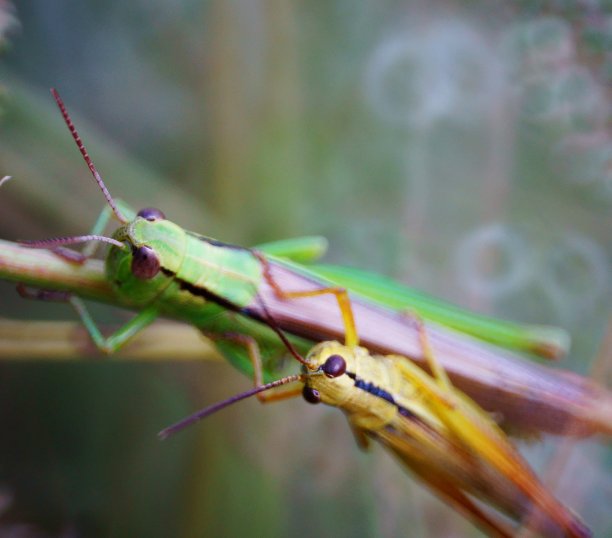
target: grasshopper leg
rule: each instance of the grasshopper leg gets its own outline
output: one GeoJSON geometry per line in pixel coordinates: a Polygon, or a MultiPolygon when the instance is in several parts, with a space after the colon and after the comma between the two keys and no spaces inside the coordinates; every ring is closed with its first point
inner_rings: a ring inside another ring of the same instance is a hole
{"type": "Polygon", "coordinates": [[[130,339],[153,322],[158,316],[157,309],[153,307],[145,308],[124,325],[108,337],[104,337],[95,323],[82,300],[67,292],[51,290],[30,290],[25,285],[20,283],[16,287],[18,293],[24,298],[29,299],[70,303],[76,312],[95,345],[102,353],[109,354],[118,350],[130,339]]]}
{"type": "MultiPolygon", "coordinates": [[[[245,349],[253,367],[253,375],[254,387],[258,387],[264,385],[262,363],[260,350],[256,339],[249,335],[235,332],[214,333],[200,329],[203,335],[214,341],[228,341],[241,346],[245,349]]],[[[262,392],[255,395],[261,403],[266,403],[283,400],[301,395],[302,387],[298,389],[291,389],[269,393],[262,392]]]]}
{"type": "MultiPolygon", "coordinates": [[[[99,236],[103,234],[109,222],[113,219],[114,213],[111,207],[107,205],[105,205],[95,222],[89,234],[93,236],[99,236]]],[[[89,241],[82,250],[82,254],[85,259],[93,256],[100,245],[100,241],[89,241]]],[[[120,210],[122,214],[129,216],[130,220],[134,215],[134,210],[120,199],[116,199],[115,204],[120,210]]]]}
{"type": "Polygon", "coordinates": [[[103,353],[108,354],[115,352],[124,345],[133,337],[152,323],[158,316],[158,310],[154,307],[149,307],[142,310],[110,336],[104,337],[97,326],[80,298],[72,296],[68,300],[79,316],[83,324],[97,348],[103,353]]]}
{"type": "Polygon", "coordinates": [[[366,434],[366,430],[360,427],[355,424],[349,419],[349,425],[354,438],[356,443],[361,450],[368,450],[370,446],[370,441],[366,434]]]}
{"type": "MultiPolygon", "coordinates": [[[[101,235],[104,231],[113,214],[111,209],[109,206],[105,205],[95,222],[90,232],[90,235],[101,235]]],[[[99,242],[91,241],[84,246],[82,253],[85,259],[93,256],[99,246],[99,242]]]]}
{"type": "Polygon", "coordinates": [[[47,301],[65,302],[69,301],[71,294],[67,292],[52,290],[35,289],[35,290],[28,288],[24,283],[18,283],[16,286],[16,290],[21,297],[25,299],[47,301]]]}
{"type": "Polygon", "coordinates": [[[432,408],[460,443],[467,448],[480,460],[485,462],[516,486],[533,503],[569,536],[580,538],[590,536],[590,532],[586,526],[551,495],[522,457],[498,427],[483,410],[452,386],[441,366],[437,365],[433,351],[429,343],[424,325],[417,319],[417,326],[424,354],[435,376],[435,383],[431,383],[425,375],[413,370],[414,366],[406,361],[399,361],[398,365],[403,374],[422,391],[432,408]]]}
{"type": "Polygon", "coordinates": [[[254,251],[255,256],[259,259],[262,265],[264,277],[279,298],[284,299],[290,299],[312,297],[329,294],[334,295],[336,299],[341,313],[345,328],[345,344],[350,347],[358,346],[359,340],[349,295],[347,289],[340,287],[323,287],[315,290],[299,291],[289,291],[283,290],[275,280],[271,273],[269,261],[261,253],[254,251]]]}
{"type": "Polygon", "coordinates": [[[61,258],[65,261],[77,265],[83,265],[89,257],[89,256],[83,253],[73,250],[59,246],[52,249],[53,253],[61,258]]]}
{"type": "Polygon", "coordinates": [[[428,338],[425,324],[422,318],[414,312],[410,311],[402,312],[402,316],[411,322],[415,327],[417,331],[422,352],[426,362],[435,378],[442,389],[449,391],[451,390],[452,384],[446,372],[437,359],[428,338]]]}

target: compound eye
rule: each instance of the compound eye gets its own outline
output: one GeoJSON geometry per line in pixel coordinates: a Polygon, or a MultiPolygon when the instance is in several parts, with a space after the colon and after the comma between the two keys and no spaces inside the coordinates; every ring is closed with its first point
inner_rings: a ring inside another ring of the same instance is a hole
{"type": "Polygon", "coordinates": [[[328,357],[324,363],[321,368],[325,375],[330,378],[335,378],[340,376],[344,374],[346,370],[346,363],[345,359],[341,356],[336,354],[328,357]]]}
{"type": "Polygon", "coordinates": [[[133,275],[142,280],[147,280],[156,276],[160,269],[160,261],[154,250],[146,246],[142,246],[134,249],[133,254],[131,268],[133,275]]]}
{"type": "Polygon", "coordinates": [[[305,400],[309,403],[314,404],[318,404],[321,400],[319,392],[315,389],[305,385],[303,389],[303,396],[305,400]]]}
{"type": "Polygon", "coordinates": [[[154,208],[145,208],[140,210],[137,214],[138,217],[141,217],[149,221],[161,220],[165,219],[165,215],[161,210],[154,208]]]}

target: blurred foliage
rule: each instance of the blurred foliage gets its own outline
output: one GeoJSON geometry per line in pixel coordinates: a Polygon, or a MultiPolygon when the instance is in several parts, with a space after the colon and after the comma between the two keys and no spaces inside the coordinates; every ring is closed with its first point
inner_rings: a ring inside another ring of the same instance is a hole
{"type": "MultiPolygon", "coordinates": [[[[85,233],[103,204],[47,90],[57,86],[112,194],[136,206],[157,205],[181,225],[226,241],[246,244],[300,234],[323,234],[331,238],[331,260],[388,273],[436,295],[487,312],[520,320],[564,325],[574,335],[574,351],[564,365],[588,373],[610,315],[612,238],[612,19],[610,1],[433,2],[263,1],[21,1],[16,11],[4,0],[0,2],[2,113],[0,120],[0,175],[15,176],[0,191],[0,237],[7,239],[85,233]]],[[[229,409],[170,442],[158,443],[155,432],[197,406],[229,395],[249,385],[224,364],[122,364],[115,361],[104,364],[0,364],[0,502],[0,531],[20,528],[30,536],[288,536],[309,534],[327,536],[474,536],[476,531],[413,484],[385,453],[359,454],[340,413],[306,407],[300,401],[264,407],[253,401],[229,409]]],[[[558,491],[601,536],[612,534],[610,451],[594,442],[584,442],[568,459],[558,491]]],[[[22,301],[8,285],[0,284],[0,315],[15,318],[71,318],[68,307],[22,301]]],[[[557,446],[549,442],[528,448],[538,470],[544,472],[557,446]]],[[[96,307],[95,318],[108,322],[125,319],[125,314],[96,307]]]]}

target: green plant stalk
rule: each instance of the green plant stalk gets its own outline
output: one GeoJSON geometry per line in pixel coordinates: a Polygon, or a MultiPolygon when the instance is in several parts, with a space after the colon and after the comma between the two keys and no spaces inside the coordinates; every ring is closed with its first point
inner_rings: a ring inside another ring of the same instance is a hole
{"type": "MultiPolygon", "coordinates": [[[[28,321],[0,319],[0,358],[8,358],[12,360],[41,361],[53,361],[80,360],[84,357],[101,355],[82,323],[65,321],[28,321]]],[[[156,361],[179,360],[183,361],[202,360],[222,361],[223,357],[214,344],[205,338],[192,326],[175,322],[159,320],[138,334],[131,340],[115,355],[109,356],[108,359],[120,358],[135,361],[156,361]]]]}

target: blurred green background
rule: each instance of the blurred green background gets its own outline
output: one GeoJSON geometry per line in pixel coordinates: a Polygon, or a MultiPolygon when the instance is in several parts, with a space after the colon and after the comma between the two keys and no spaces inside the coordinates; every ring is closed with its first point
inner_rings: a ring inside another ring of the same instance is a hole
{"type": "MultiPolygon", "coordinates": [[[[0,191],[0,238],[9,239],[85,234],[104,204],[47,90],[58,87],[110,192],[137,207],[158,206],[172,219],[203,234],[244,245],[302,234],[323,234],[331,240],[330,261],[377,270],[464,306],[516,320],[561,325],[572,333],[575,345],[562,366],[587,374],[593,366],[610,316],[612,239],[612,5],[609,0],[552,2],[299,1],[24,1],[17,8],[2,0],[0,10],[3,51],[1,67],[0,174],[15,176],[0,191]]],[[[392,537],[478,536],[477,531],[421,489],[378,447],[370,454],[358,453],[341,413],[296,401],[262,407],[255,400],[236,405],[166,443],[158,442],[155,432],[193,409],[249,387],[249,382],[223,363],[139,364],[87,361],[77,363],[4,362],[0,368],[0,535],[83,537],[303,536],[392,537]]],[[[612,536],[612,454],[606,445],[586,440],[565,457],[557,491],[602,536],[612,536]]],[[[15,319],[75,319],[70,307],[19,300],[11,284],[0,283],[0,316],[15,319]]],[[[525,446],[528,457],[544,476],[559,444],[550,440],[525,446]]],[[[100,307],[93,314],[103,323],[126,319],[128,314],[100,307]]],[[[599,381],[610,384],[610,350],[599,381]]]]}

